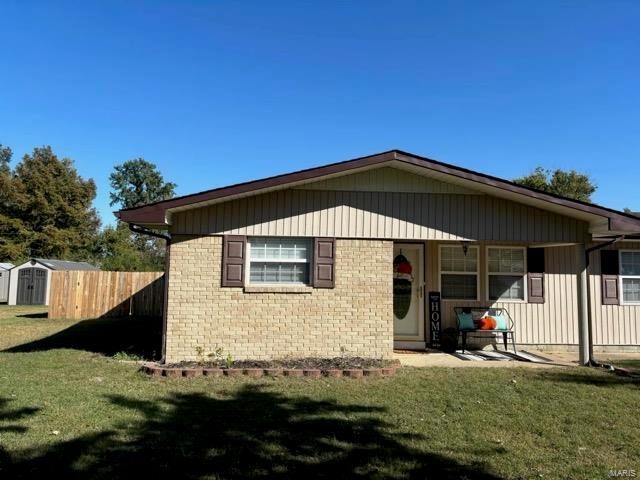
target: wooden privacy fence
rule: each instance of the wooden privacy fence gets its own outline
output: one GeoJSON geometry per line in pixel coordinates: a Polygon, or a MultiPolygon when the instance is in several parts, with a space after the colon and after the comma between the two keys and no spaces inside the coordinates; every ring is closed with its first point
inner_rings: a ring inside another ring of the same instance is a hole
{"type": "Polygon", "coordinates": [[[51,276],[48,318],[65,319],[85,319],[103,317],[119,317],[131,315],[144,316],[161,316],[163,311],[164,289],[164,272],[122,272],[100,271],[52,271],[51,276]]]}

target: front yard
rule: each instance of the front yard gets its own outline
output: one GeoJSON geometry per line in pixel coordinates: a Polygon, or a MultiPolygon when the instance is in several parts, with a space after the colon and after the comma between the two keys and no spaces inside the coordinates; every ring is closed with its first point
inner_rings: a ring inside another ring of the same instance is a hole
{"type": "Polygon", "coordinates": [[[245,378],[149,379],[139,372],[137,363],[115,361],[112,356],[158,355],[157,325],[148,326],[143,320],[64,322],[45,319],[42,310],[0,306],[0,393],[0,478],[55,476],[110,479],[137,476],[142,468],[145,477],[230,478],[352,477],[381,478],[607,478],[609,470],[640,469],[640,383],[592,369],[461,368],[403,369],[394,377],[377,379],[249,379],[245,378]]]}

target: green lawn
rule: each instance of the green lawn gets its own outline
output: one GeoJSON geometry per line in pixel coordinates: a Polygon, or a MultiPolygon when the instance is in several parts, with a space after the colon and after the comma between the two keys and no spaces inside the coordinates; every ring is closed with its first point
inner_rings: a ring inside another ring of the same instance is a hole
{"type": "Polygon", "coordinates": [[[155,478],[290,478],[294,477],[377,478],[606,478],[609,469],[640,469],[640,384],[596,369],[577,368],[531,369],[472,368],[464,369],[404,369],[394,377],[378,379],[193,379],[187,380],[151,379],[138,372],[137,365],[111,359],[119,350],[149,356],[158,350],[157,323],[143,320],[64,322],[43,319],[41,311],[0,306],[0,401],[0,478],[43,477],[112,479],[126,477],[155,478]]]}

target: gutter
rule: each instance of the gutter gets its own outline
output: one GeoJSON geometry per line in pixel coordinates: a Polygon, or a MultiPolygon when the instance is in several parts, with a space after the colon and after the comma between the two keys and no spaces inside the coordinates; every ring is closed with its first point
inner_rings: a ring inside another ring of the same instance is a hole
{"type": "Polygon", "coordinates": [[[136,224],[130,223],[128,225],[130,230],[135,233],[146,235],[157,238],[164,239],[167,243],[168,246],[171,241],[170,235],[164,234],[159,233],[136,224]]]}
{"type": "Polygon", "coordinates": [[[596,245],[585,250],[587,267],[590,263],[589,259],[589,255],[591,252],[600,250],[606,247],[614,244],[622,240],[627,236],[625,235],[620,235],[604,243],[596,245]]]}
{"type": "Polygon", "coordinates": [[[588,338],[589,360],[586,366],[609,368],[611,368],[611,366],[599,362],[594,359],[593,349],[592,326],[591,294],[591,290],[589,278],[590,252],[598,251],[608,246],[613,245],[625,238],[625,235],[620,235],[604,243],[596,245],[585,250],[585,256],[587,272],[587,292],[588,310],[587,308],[588,316],[588,338]]]}

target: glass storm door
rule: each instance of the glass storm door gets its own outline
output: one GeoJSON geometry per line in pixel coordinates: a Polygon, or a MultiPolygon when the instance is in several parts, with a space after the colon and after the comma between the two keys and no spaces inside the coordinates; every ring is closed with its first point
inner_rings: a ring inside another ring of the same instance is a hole
{"type": "Polygon", "coordinates": [[[417,341],[424,341],[424,244],[395,243],[394,247],[393,270],[393,292],[394,340],[417,341]]]}

